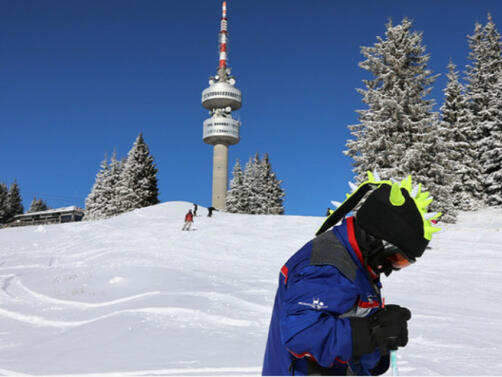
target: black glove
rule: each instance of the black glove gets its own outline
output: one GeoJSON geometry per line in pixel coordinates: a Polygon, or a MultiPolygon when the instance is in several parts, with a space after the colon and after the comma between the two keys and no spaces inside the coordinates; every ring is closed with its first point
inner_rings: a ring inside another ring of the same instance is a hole
{"type": "Polygon", "coordinates": [[[407,322],[411,317],[411,312],[406,308],[395,305],[387,305],[382,309],[367,317],[363,318],[352,317],[350,319],[352,330],[353,354],[355,358],[359,358],[365,354],[374,352],[378,348],[382,356],[387,354],[389,350],[394,350],[407,344],[408,338],[407,322]]]}

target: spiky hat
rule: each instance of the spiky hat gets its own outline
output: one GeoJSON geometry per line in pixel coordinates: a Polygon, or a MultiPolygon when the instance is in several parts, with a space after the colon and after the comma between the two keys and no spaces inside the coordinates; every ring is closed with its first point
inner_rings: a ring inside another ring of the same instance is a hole
{"type": "Polygon", "coordinates": [[[428,192],[422,192],[421,184],[413,187],[411,175],[400,182],[388,180],[381,180],[377,173],[367,172],[369,179],[358,186],[349,183],[353,191],[351,194],[347,194],[347,198],[326,220],[316,234],[322,233],[337,223],[360,202],[367,193],[371,192],[358,211],[356,216],[358,224],[366,231],[376,237],[391,243],[399,248],[411,258],[417,258],[422,255],[433,234],[441,229],[432,226],[432,221],[441,216],[441,212],[433,213],[426,213],[427,206],[433,201],[428,192]]]}

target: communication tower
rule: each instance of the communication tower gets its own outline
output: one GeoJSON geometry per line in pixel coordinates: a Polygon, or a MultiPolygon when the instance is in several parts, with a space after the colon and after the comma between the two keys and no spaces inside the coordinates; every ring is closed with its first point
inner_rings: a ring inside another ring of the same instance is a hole
{"type": "Polygon", "coordinates": [[[235,77],[231,75],[231,69],[227,65],[227,49],[228,39],[226,5],[226,0],[222,5],[222,15],[219,36],[219,64],[216,75],[209,78],[209,87],[202,91],[202,104],[204,108],[208,109],[211,116],[203,122],[203,141],[208,144],[213,145],[213,172],[212,195],[212,206],[218,209],[224,209],[228,180],[228,146],[237,144],[240,140],[240,130],[241,122],[232,117],[232,111],[240,109],[242,102],[242,92],[235,87],[235,77]]]}

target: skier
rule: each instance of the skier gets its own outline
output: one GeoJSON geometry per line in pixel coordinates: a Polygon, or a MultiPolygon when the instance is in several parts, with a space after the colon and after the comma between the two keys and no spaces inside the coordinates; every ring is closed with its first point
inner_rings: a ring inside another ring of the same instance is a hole
{"type": "Polygon", "coordinates": [[[194,217],[197,216],[197,212],[198,206],[196,203],[193,203],[194,208],[193,215],[194,217]]]}
{"type": "Polygon", "coordinates": [[[212,217],[212,212],[217,209],[215,208],[211,206],[211,207],[208,208],[208,215],[206,216],[211,217],[212,217]]]}
{"type": "Polygon", "coordinates": [[[191,210],[189,210],[185,217],[185,223],[182,229],[182,231],[186,230],[189,231],[191,226],[193,222],[193,215],[191,210]]]}
{"type": "Polygon", "coordinates": [[[306,244],[287,261],[280,271],[278,288],[274,305],[264,360],[262,375],[348,375],[380,375],[389,368],[389,351],[405,346],[408,341],[407,321],[411,318],[411,312],[406,308],[396,305],[384,305],[380,292],[382,286],[379,279],[381,272],[388,276],[392,271],[401,269],[412,263],[423,254],[433,233],[440,229],[432,227],[431,220],[438,218],[442,213],[426,214],[426,208],[432,201],[427,192],[421,192],[421,185],[412,187],[411,176],[399,183],[380,180],[377,174],[368,172],[368,180],[362,183],[326,220],[316,234],[316,238],[306,244]],[[344,218],[369,193],[355,216],[344,218]]]}

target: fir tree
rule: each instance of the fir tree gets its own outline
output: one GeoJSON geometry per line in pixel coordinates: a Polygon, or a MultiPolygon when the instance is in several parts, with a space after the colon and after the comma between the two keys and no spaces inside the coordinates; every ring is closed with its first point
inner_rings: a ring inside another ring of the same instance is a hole
{"type": "Polygon", "coordinates": [[[280,186],[282,182],[281,180],[277,179],[276,175],[273,171],[269,159],[268,154],[266,154],[264,159],[261,162],[261,172],[260,176],[263,181],[262,202],[263,200],[262,211],[266,214],[284,214],[283,198],[286,195],[280,186]]]}
{"type": "Polygon", "coordinates": [[[6,201],[7,205],[7,222],[13,217],[24,212],[24,208],[22,204],[22,200],[19,188],[15,180],[11,185],[8,192],[6,201]]]}
{"type": "Polygon", "coordinates": [[[159,203],[158,196],[157,178],[156,177],[157,169],[154,164],[148,147],[143,138],[141,132],[137,138],[128,154],[127,159],[122,170],[119,186],[119,193],[121,205],[120,210],[126,212],[137,208],[141,208],[159,203]]]}
{"type": "Polygon", "coordinates": [[[48,210],[48,206],[47,205],[42,199],[38,199],[35,197],[34,197],[27,212],[28,213],[32,213],[44,211],[48,210]]]}
{"type": "Polygon", "coordinates": [[[471,62],[466,71],[467,91],[470,102],[468,123],[470,127],[466,128],[466,136],[474,146],[477,151],[477,160],[479,164],[473,168],[479,168],[477,179],[478,183],[474,186],[473,196],[481,203],[487,205],[496,205],[501,204],[500,194],[501,190],[499,172],[501,168],[500,162],[501,156],[500,144],[496,141],[500,140],[501,130],[501,116],[499,104],[500,93],[500,73],[502,68],[501,43],[501,36],[497,30],[490,14],[488,14],[488,21],[485,27],[476,22],[473,35],[467,37],[470,49],[469,58],[471,62]]]}
{"type": "Polygon", "coordinates": [[[27,212],[28,213],[33,213],[38,212],[38,200],[34,197],[27,212]]]}
{"type": "Polygon", "coordinates": [[[100,166],[100,169],[96,175],[95,182],[92,188],[90,193],[87,197],[85,201],[86,212],[85,213],[85,220],[95,220],[100,219],[105,217],[105,208],[107,204],[103,192],[105,189],[105,182],[106,178],[109,173],[109,168],[107,156],[106,155],[100,166]]]}
{"type": "Polygon", "coordinates": [[[102,214],[105,218],[117,215],[121,213],[120,181],[123,167],[121,161],[118,161],[115,150],[108,166],[108,172],[103,178],[103,190],[101,194],[103,197],[105,205],[102,210],[102,214]]]}
{"type": "Polygon", "coordinates": [[[365,179],[365,171],[376,169],[382,178],[401,177],[413,172],[412,165],[422,157],[417,154],[416,144],[421,141],[421,134],[434,123],[435,119],[432,109],[434,101],[425,99],[431,89],[431,85],[436,79],[426,67],[429,59],[422,44],[422,37],[420,33],[410,31],[412,23],[405,18],[400,25],[394,26],[388,22],[385,39],[378,37],[378,42],[371,47],[362,47],[361,52],[367,58],[358,65],[372,74],[374,79],[363,81],[367,88],[357,90],[363,97],[363,101],[369,109],[358,111],[360,123],[349,127],[356,139],[347,141],[348,150],[344,152],[354,159],[353,170],[359,183],[365,179]]]}
{"type": "Polygon", "coordinates": [[[7,199],[8,189],[6,185],[4,183],[0,182],[0,224],[5,223],[7,220],[8,213],[7,204],[7,199]]]}
{"type": "Polygon", "coordinates": [[[233,178],[230,182],[230,187],[226,195],[225,208],[226,211],[232,213],[245,213],[245,208],[243,188],[243,174],[241,166],[239,160],[237,159],[232,171],[233,178]]]}
{"type": "Polygon", "coordinates": [[[121,176],[122,166],[122,162],[117,159],[115,150],[109,163],[106,155],[101,165],[100,170],[97,175],[95,183],[89,195],[86,200],[86,220],[102,219],[117,215],[121,213],[121,201],[119,189],[119,184],[121,176]]]}
{"type": "MultiPolygon", "coordinates": [[[[444,91],[444,103],[441,108],[442,120],[440,124],[439,135],[446,150],[446,163],[448,170],[451,175],[451,197],[453,207],[458,210],[472,210],[478,208],[479,203],[473,195],[478,183],[477,179],[479,170],[477,166],[477,152],[475,146],[468,137],[469,131],[471,128],[469,110],[469,104],[465,93],[465,89],[459,81],[459,75],[451,59],[448,65],[447,81],[447,85],[444,91]]],[[[452,210],[446,209],[444,211],[447,215],[452,210]]]]}
{"type": "Polygon", "coordinates": [[[498,206],[502,205],[502,70],[498,76],[498,80],[492,97],[490,103],[490,108],[492,115],[492,121],[485,123],[485,128],[486,136],[482,139],[480,151],[481,155],[480,159],[480,163],[483,167],[485,202],[488,206],[498,206]]]}
{"type": "Polygon", "coordinates": [[[250,158],[245,168],[243,180],[243,200],[245,204],[245,213],[252,214],[257,214],[261,213],[260,190],[261,188],[259,182],[259,169],[260,159],[257,152],[253,158],[250,158]]]}
{"type": "Polygon", "coordinates": [[[284,192],[280,186],[282,181],[278,180],[275,173],[273,171],[267,153],[262,161],[257,153],[253,158],[250,158],[243,173],[238,160],[233,170],[233,178],[230,184],[230,189],[227,194],[227,202],[226,209],[228,212],[253,214],[284,214],[283,202],[284,192]]]}
{"type": "Polygon", "coordinates": [[[347,141],[348,150],[343,153],[353,158],[354,173],[358,182],[364,181],[366,170],[376,170],[383,179],[393,178],[401,179],[411,174],[415,181],[422,183],[436,199],[436,204],[439,208],[448,201],[448,179],[446,171],[436,158],[436,154],[444,154],[444,149],[438,137],[438,114],[433,111],[434,100],[427,98],[437,77],[427,67],[429,57],[422,43],[422,33],[411,32],[412,22],[405,18],[399,25],[393,26],[390,21],[386,26],[385,38],[377,37],[377,41],[372,47],[362,47],[361,52],[367,58],[358,65],[372,74],[373,78],[363,82],[367,88],[358,90],[369,109],[358,111],[360,124],[348,126],[355,139],[347,141]]]}
{"type": "Polygon", "coordinates": [[[435,130],[424,134],[424,138],[422,143],[417,143],[416,147],[418,152],[422,157],[415,171],[412,175],[416,181],[422,183],[435,199],[430,205],[428,209],[429,212],[442,212],[441,221],[452,223],[456,220],[456,212],[451,191],[455,178],[452,170],[454,162],[449,160],[450,151],[448,148],[449,141],[443,137],[443,133],[439,125],[439,118],[437,122],[430,128],[435,130]]]}

